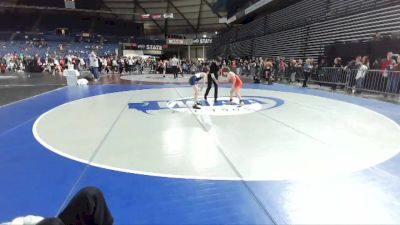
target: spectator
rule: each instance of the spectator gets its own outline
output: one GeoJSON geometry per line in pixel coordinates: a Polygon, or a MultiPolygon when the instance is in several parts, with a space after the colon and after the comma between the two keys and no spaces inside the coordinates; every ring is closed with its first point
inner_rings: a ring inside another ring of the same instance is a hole
{"type": "Polygon", "coordinates": [[[178,77],[178,69],[179,61],[176,57],[175,54],[171,60],[170,59],[170,64],[172,68],[172,71],[174,75],[174,79],[177,79],[178,77]]]}
{"type": "Polygon", "coordinates": [[[288,66],[285,61],[285,58],[283,57],[281,57],[279,61],[279,77],[281,80],[284,75],[285,75],[287,66],[288,66]]]}
{"type": "MultiPolygon", "coordinates": [[[[398,54],[394,63],[395,63],[393,66],[392,71],[389,75],[391,78],[390,82],[391,82],[389,87],[387,87],[387,92],[394,94],[398,94],[399,93],[400,85],[400,57],[398,54]]],[[[388,86],[389,84],[389,77],[388,79],[388,86]]]]}
{"type": "Polygon", "coordinates": [[[163,59],[163,60],[160,61],[160,67],[162,71],[163,76],[165,79],[166,75],[167,65],[167,61],[163,59]]]}
{"type": "Polygon", "coordinates": [[[395,62],[393,59],[393,53],[388,51],[386,60],[383,61],[381,65],[381,69],[383,72],[383,78],[384,76],[387,80],[385,92],[390,93],[392,94],[396,92],[397,85],[398,81],[398,77],[397,74],[392,72],[394,68],[395,64],[395,62]]]}
{"type": "Polygon", "coordinates": [[[334,59],[334,62],[333,67],[336,68],[342,68],[343,67],[342,60],[340,57],[338,57],[334,59]]]}
{"type": "Polygon", "coordinates": [[[381,68],[380,60],[379,59],[375,59],[373,63],[371,68],[375,70],[380,70],[381,68]]]}
{"type": "Polygon", "coordinates": [[[0,60],[0,67],[1,73],[5,73],[7,65],[7,63],[5,59],[3,58],[5,57],[1,57],[0,60]]]}
{"type": "Polygon", "coordinates": [[[296,68],[296,74],[298,77],[302,77],[303,75],[303,60],[301,59],[299,59],[296,64],[295,66],[296,68]]]}
{"type": "Polygon", "coordinates": [[[350,61],[346,67],[344,68],[347,72],[347,76],[346,76],[348,80],[346,81],[349,86],[350,87],[354,87],[356,82],[356,78],[357,72],[362,64],[361,62],[362,58],[361,56],[357,56],[355,60],[350,61]]]}
{"type": "Polygon", "coordinates": [[[380,32],[376,32],[373,37],[373,41],[381,41],[382,39],[382,34],[380,32]]]}
{"type": "Polygon", "coordinates": [[[337,88],[337,84],[339,81],[339,73],[340,75],[343,71],[342,70],[343,67],[342,60],[340,57],[336,57],[334,60],[333,67],[334,68],[332,75],[332,82],[333,82],[332,86],[332,90],[334,90],[334,92],[337,88]]]}
{"type": "Polygon", "coordinates": [[[90,70],[93,75],[95,78],[94,82],[95,81],[97,81],[99,77],[99,63],[98,58],[94,51],[94,49],[89,56],[89,58],[90,70]]]}
{"type": "Polygon", "coordinates": [[[356,78],[356,83],[355,90],[353,87],[353,93],[358,92],[359,94],[359,90],[364,88],[364,82],[367,72],[369,68],[369,61],[368,56],[364,56],[361,61],[359,65],[359,68],[355,80],[356,78]]]}
{"type": "Polygon", "coordinates": [[[289,83],[293,83],[295,82],[296,72],[296,64],[297,64],[296,60],[292,59],[289,63],[288,68],[288,72],[290,77],[289,78],[289,83]]]}
{"type": "Polygon", "coordinates": [[[101,74],[103,67],[103,62],[100,57],[97,57],[98,65],[98,70],[99,74],[101,74]]]}
{"type": "Polygon", "coordinates": [[[118,71],[121,76],[124,70],[124,61],[121,57],[118,61],[118,71]]]}
{"type": "Polygon", "coordinates": [[[238,73],[237,68],[237,61],[236,60],[232,60],[231,64],[231,68],[233,72],[240,75],[240,73],[238,73]]]}
{"type": "Polygon", "coordinates": [[[129,57],[128,60],[128,70],[130,75],[134,70],[134,63],[135,63],[133,59],[134,58],[129,57]]]}
{"type": "Polygon", "coordinates": [[[188,74],[189,73],[188,66],[187,62],[183,62],[182,65],[182,69],[184,74],[188,74]]]}
{"type": "Polygon", "coordinates": [[[68,64],[68,69],[64,70],[63,74],[67,79],[68,86],[69,85],[76,85],[77,83],[77,78],[78,78],[80,74],[78,70],[75,69],[73,64],[71,63],[68,64]]]}
{"type": "MultiPolygon", "coordinates": [[[[20,223],[28,220],[28,219],[38,225],[112,225],[114,221],[112,214],[109,210],[103,194],[99,188],[93,187],[87,187],[82,189],[73,197],[69,203],[61,213],[55,218],[50,218],[44,219],[41,217],[36,217],[32,216],[16,218],[11,223],[4,223],[7,225],[23,225],[26,223],[20,223]]],[[[33,225],[29,221],[25,224],[33,225]]]]}
{"type": "Polygon", "coordinates": [[[196,65],[193,63],[192,64],[190,68],[191,70],[191,74],[194,75],[196,73],[197,69],[196,65]]]}
{"type": "Polygon", "coordinates": [[[313,63],[312,59],[307,59],[304,65],[303,70],[304,74],[304,78],[303,87],[308,87],[308,80],[311,74],[313,67],[313,63]]]}
{"type": "Polygon", "coordinates": [[[393,66],[395,62],[394,63],[393,56],[393,52],[388,52],[387,54],[387,58],[381,62],[381,66],[380,70],[384,72],[383,75],[384,77],[388,77],[388,70],[394,69],[393,68],[393,66]]]}

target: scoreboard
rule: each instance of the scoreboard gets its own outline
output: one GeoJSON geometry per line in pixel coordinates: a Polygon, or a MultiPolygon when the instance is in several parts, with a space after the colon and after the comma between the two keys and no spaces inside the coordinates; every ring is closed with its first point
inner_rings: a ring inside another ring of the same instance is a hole
{"type": "Polygon", "coordinates": [[[65,8],[74,9],[75,9],[75,0],[65,0],[65,8]]]}

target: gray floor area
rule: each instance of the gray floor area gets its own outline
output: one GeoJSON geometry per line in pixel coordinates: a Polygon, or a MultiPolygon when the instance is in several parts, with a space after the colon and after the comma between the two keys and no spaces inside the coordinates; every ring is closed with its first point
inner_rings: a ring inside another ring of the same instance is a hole
{"type": "MultiPolygon", "coordinates": [[[[396,123],[377,113],[356,105],[315,96],[264,90],[244,89],[242,93],[245,99],[254,99],[256,95],[260,100],[239,108],[231,105],[203,105],[201,110],[191,110],[194,101],[188,101],[176,110],[176,105],[168,103],[190,98],[193,94],[192,88],[188,87],[128,91],[96,96],[70,102],[55,108],[40,117],[36,122],[33,129],[36,140],[50,150],[71,159],[103,168],[130,173],[178,178],[217,180],[287,180],[343,174],[368,168],[383,162],[397,154],[400,143],[400,128],[396,123]],[[156,100],[160,107],[150,107],[148,113],[128,107],[129,103],[137,105],[156,100]],[[272,102],[263,102],[263,97],[271,97],[284,100],[284,104],[277,108],[262,110],[272,102]],[[84,121],[77,119],[81,115],[92,115],[84,121]],[[240,176],[232,172],[232,165],[240,176]]],[[[220,88],[221,100],[229,94],[229,88],[220,88]]]]}
{"type": "MultiPolygon", "coordinates": [[[[59,75],[54,76],[47,73],[8,73],[4,74],[0,74],[0,106],[4,105],[27,98],[50,91],[57,89],[66,85],[66,79],[59,75]]],[[[168,75],[168,78],[164,80],[161,76],[155,76],[154,80],[146,77],[150,75],[138,75],[122,76],[116,75],[114,76],[103,76],[97,84],[128,84],[142,81],[166,83],[186,84],[187,78],[175,80],[170,77],[173,75],[168,75]]],[[[355,94],[356,96],[371,99],[400,104],[400,96],[386,96],[379,94],[362,92],[364,93],[355,94]]],[[[329,87],[311,83],[308,88],[322,90],[330,92],[336,92],[342,94],[352,95],[351,90],[346,90],[338,89],[334,91],[329,87]]],[[[251,83],[250,77],[242,77],[245,79],[250,78],[245,81],[251,83]]],[[[296,83],[295,86],[301,86],[301,83],[296,83]]]]}
{"type": "MultiPolygon", "coordinates": [[[[309,83],[311,84],[308,84],[308,88],[326,91],[329,92],[338,93],[340,94],[351,95],[363,98],[371,99],[398,104],[400,104],[400,96],[398,95],[393,95],[395,96],[389,95],[385,95],[377,93],[367,92],[352,93],[352,90],[348,90],[343,88],[338,88],[334,90],[328,85],[321,85],[313,83],[309,83]]],[[[301,87],[303,83],[299,82],[294,84],[289,84],[286,82],[281,82],[281,83],[294,86],[301,87]]]]}
{"type": "Polygon", "coordinates": [[[59,75],[52,75],[45,73],[36,73],[32,74],[20,73],[8,73],[4,74],[0,74],[0,106],[24,99],[47,92],[53,90],[57,89],[66,85],[66,81],[65,78],[59,75]]]}

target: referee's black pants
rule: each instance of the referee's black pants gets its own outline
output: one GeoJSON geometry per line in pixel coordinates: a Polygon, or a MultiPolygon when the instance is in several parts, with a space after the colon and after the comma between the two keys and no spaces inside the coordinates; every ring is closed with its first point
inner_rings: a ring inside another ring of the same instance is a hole
{"type": "MultiPolygon", "coordinates": [[[[205,100],[206,100],[211,89],[213,83],[214,85],[214,100],[217,101],[218,97],[218,85],[212,78],[211,74],[208,74],[208,85],[206,90],[205,97],[204,96],[205,100]]],[[[218,78],[217,74],[214,74],[216,78],[217,80],[218,78]]]]}
{"type": "Polygon", "coordinates": [[[178,79],[178,67],[176,66],[172,66],[172,68],[175,80],[177,77],[178,79]]]}

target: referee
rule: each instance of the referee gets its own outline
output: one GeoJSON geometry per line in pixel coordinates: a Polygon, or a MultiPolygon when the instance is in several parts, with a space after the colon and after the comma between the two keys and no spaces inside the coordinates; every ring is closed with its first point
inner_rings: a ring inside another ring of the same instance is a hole
{"type": "Polygon", "coordinates": [[[174,79],[177,79],[178,77],[178,67],[179,61],[174,54],[174,57],[170,60],[170,64],[172,67],[173,73],[174,75],[174,79]]]}
{"type": "Polygon", "coordinates": [[[210,66],[210,73],[208,73],[208,78],[207,76],[208,85],[205,94],[204,98],[207,103],[207,98],[212,86],[213,83],[214,85],[214,101],[217,102],[218,96],[218,85],[216,81],[218,80],[218,73],[220,69],[220,64],[221,66],[220,60],[216,61],[217,60],[213,60],[210,66]],[[215,79],[212,78],[214,77],[215,79]]]}

